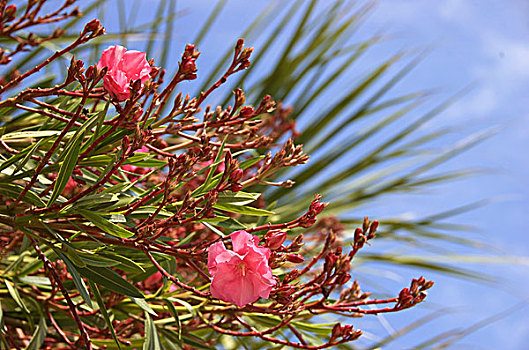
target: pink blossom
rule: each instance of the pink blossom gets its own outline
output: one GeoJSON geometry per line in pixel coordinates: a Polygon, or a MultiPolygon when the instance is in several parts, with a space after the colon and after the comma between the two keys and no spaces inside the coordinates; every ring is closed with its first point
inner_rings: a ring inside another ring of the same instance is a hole
{"type": "Polygon", "coordinates": [[[270,249],[258,246],[259,238],[244,231],[235,231],[230,236],[234,250],[227,250],[223,242],[218,242],[210,246],[208,250],[208,269],[213,278],[210,288],[212,296],[221,300],[234,303],[241,307],[249,303],[255,302],[260,297],[267,299],[272,288],[276,283],[271,270],[268,264],[268,260],[270,255],[270,249]]]}
{"type": "Polygon", "coordinates": [[[104,67],[108,67],[107,73],[103,79],[103,86],[105,90],[115,97],[119,101],[123,101],[130,97],[129,82],[134,81],[141,80],[141,87],[149,79],[152,68],[148,63],[146,59],[146,53],[134,50],[127,51],[123,46],[117,45],[110,47],[103,51],[101,58],[97,64],[97,69],[101,71],[104,67]]]}

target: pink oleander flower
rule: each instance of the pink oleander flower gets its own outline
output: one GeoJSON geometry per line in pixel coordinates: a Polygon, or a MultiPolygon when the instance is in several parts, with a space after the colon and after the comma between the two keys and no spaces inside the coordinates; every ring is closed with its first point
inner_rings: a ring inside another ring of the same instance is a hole
{"type": "Polygon", "coordinates": [[[227,302],[232,302],[236,304],[240,307],[256,301],[260,297],[268,299],[271,289],[277,283],[268,264],[268,260],[270,255],[270,249],[258,246],[259,238],[244,231],[235,231],[230,236],[234,250],[227,250],[223,242],[218,242],[210,246],[208,250],[208,269],[213,278],[210,286],[210,290],[213,297],[227,302]]]}
{"type": "Polygon", "coordinates": [[[110,47],[103,51],[101,58],[97,64],[97,69],[101,71],[104,67],[108,67],[107,73],[103,79],[103,86],[105,90],[115,97],[119,101],[123,101],[130,97],[130,90],[129,85],[131,81],[141,80],[141,87],[149,79],[152,68],[146,60],[146,53],[134,50],[127,51],[125,47],[118,45],[110,47]]]}

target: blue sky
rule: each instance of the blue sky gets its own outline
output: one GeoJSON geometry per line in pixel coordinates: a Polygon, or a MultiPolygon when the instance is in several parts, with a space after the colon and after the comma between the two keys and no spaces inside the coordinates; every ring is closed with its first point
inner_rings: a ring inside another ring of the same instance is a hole
{"type": "MultiPolygon", "coordinates": [[[[458,138],[490,128],[498,128],[498,134],[446,165],[451,168],[471,166],[489,169],[488,174],[453,183],[416,198],[404,197],[390,199],[385,205],[365,208],[365,215],[405,215],[412,217],[435,213],[451,207],[483,199],[491,199],[490,203],[482,208],[458,217],[459,222],[477,226],[482,240],[495,248],[495,256],[529,256],[529,246],[527,217],[529,213],[529,157],[527,153],[529,137],[529,100],[526,93],[529,82],[529,3],[522,0],[497,1],[489,0],[451,0],[435,1],[413,0],[380,0],[358,35],[367,35],[380,32],[390,34],[392,39],[376,52],[373,60],[383,58],[399,50],[433,48],[428,56],[398,88],[403,89],[437,88],[439,101],[471,85],[467,94],[428,126],[459,125],[458,138]]],[[[463,328],[519,303],[529,298],[528,264],[510,265],[503,259],[497,264],[481,265],[485,272],[501,277],[501,284],[482,286],[452,278],[426,274],[437,282],[429,297],[430,306],[457,310],[421,328],[395,343],[395,347],[406,348],[448,329],[463,328]]],[[[199,61],[199,69],[203,69],[238,38],[238,34],[268,2],[253,0],[230,0],[214,30],[199,48],[203,53],[199,61]]],[[[524,349],[529,341],[529,307],[520,308],[505,318],[477,331],[452,348],[471,349],[524,349]]],[[[178,1],[177,9],[186,10],[187,14],[174,22],[175,41],[169,45],[176,53],[170,57],[174,63],[186,43],[192,42],[201,24],[212,7],[210,0],[178,1]]],[[[421,310],[410,310],[403,314],[385,318],[382,322],[372,319],[355,320],[354,324],[372,334],[374,338],[390,333],[401,325],[429,312],[426,304],[421,310]]],[[[418,273],[410,270],[398,270],[398,276],[393,274],[395,285],[401,286],[418,273]]],[[[153,12],[157,1],[144,1],[138,9],[138,18],[153,12]]],[[[104,24],[111,29],[116,26],[117,19],[107,15],[104,24]]],[[[467,251],[454,250],[454,254],[463,254],[467,251]]]]}

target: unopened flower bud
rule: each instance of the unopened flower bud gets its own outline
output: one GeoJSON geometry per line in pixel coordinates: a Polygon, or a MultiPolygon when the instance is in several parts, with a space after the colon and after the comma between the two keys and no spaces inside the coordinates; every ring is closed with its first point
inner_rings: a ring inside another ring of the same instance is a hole
{"type": "Polygon", "coordinates": [[[346,274],[342,274],[337,277],[336,282],[337,283],[341,285],[345,284],[346,283],[351,279],[351,275],[348,273],[344,273],[346,274]]]}
{"type": "Polygon", "coordinates": [[[188,57],[193,57],[195,50],[195,48],[196,46],[192,44],[187,44],[183,55],[186,59],[188,57]]]}
{"type": "Polygon", "coordinates": [[[84,28],[83,33],[93,32],[99,29],[100,27],[100,21],[97,19],[93,19],[93,20],[87,23],[84,28]]]}
{"type": "Polygon", "coordinates": [[[293,281],[299,277],[300,272],[298,269],[294,269],[296,270],[292,270],[283,280],[284,285],[285,284],[293,281]]]}
{"type": "Polygon", "coordinates": [[[232,184],[230,187],[230,190],[233,192],[238,192],[242,190],[243,186],[241,184],[237,183],[236,184],[232,184]]]}
{"type": "Polygon", "coordinates": [[[434,284],[434,282],[432,281],[427,281],[423,284],[422,289],[422,290],[426,290],[431,288],[434,284]]]}
{"type": "Polygon", "coordinates": [[[197,70],[195,61],[197,60],[194,58],[190,58],[182,63],[181,70],[181,74],[185,75],[189,75],[195,73],[197,70]]]}
{"type": "Polygon", "coordinates": [[[243,170],[239,168],[235,170],[230,174],[230,182],[239,182],[243,175],[243,170]]]}
{"type": "Polygon", "coordinates": [[[315,214],[316,215],[320,214],[325,208],[327,205],[327,203],[318,202],[314,204],[313,209],[313,210],[315,214]]]}
{"type": "Polygon", "coordinates": [[[4,20],[7,22],[12,21],[15,17],[16,12],[17,8],[16,5],[12,4],[12,5],[7,6],[4,11],[4,20]]]}
{"type": "Polygon", "coordinates": [[[360,240],[360,238],[363,234],[363,230],[360,228],[356,228],[354,234],[354,240],[355,242],[359,240],[360,240]]]}
{"type": "Polygon", "coordinates": [[[304,262],[304,257],[298,254],[287,254],[286,258],[287,260],[288,261],[294,263],[300,263],[304,262]]]}
{"type": "Polygon", "coordinates": [[[418,296],[414,299],[414,303],[418,303],[423,302],[427,295],[426,292],[420,292],[418,296]]]}
{"type": "Polygon", "coordinates": [[[253,48],[247,48],[243,49],[239,58],[241,59],[239,60],[248,60],[250,57],[253,51],[253,48]]]}
{"type": "Polygon", "coordinates": [[[236,44],[235,50],[238,52],[242,50],[244,43],[244,39],[240,38],[239,38],[236,44]]]}
{"type": "Polygon", "coordinates": [[[285,241],[287,236],[286,232],[278,232],[274,234],[268,239],[268,247],[272,250],[276,250],[280,248],[285,241]]]}
{"type": "Polygon", "coordinates": [[[131,82],[131,89],[136,92],[140,92],[138,91],[142,88],[143,84],[140,78],[136,80],[131,82]]]}
{"type": "Polygon", "coordinates": [[[249,106],[244,106],[246,107],[242,107],[239,114],[241,118],[247,118],[253,116],[255,112],[255,110],[254,108],[249,106]]]}
{"type": "Polygon", "coordinates": [[[330,253],[325,257],[324,270],[324,271],[328,272],[333,269],[337,260],[337,258],[335,254],[334,253],[330,253]]]}
{"type": "Polygon", "coordinates": [[[375,232],[377,229],[379,225],[379,222],[375,220],[375,221],[372,222],[370,226],[370,232],[375,232]]]}
{"type": "Polygon", "coordinates": [[[94,78],[94,74],[95,70],[94,66],[89,66],[86,71],[85,74],[86,78],[91,80],[92,79],[94,78]]]}
{"type": "Polygon", "coordinates": [[[335,339],[341,336],[342,336],[343,332],[342,327],[340,323],[336,323],[338,324],[335,324],[332,330],[331,335],[331,339],[335,339]]]}

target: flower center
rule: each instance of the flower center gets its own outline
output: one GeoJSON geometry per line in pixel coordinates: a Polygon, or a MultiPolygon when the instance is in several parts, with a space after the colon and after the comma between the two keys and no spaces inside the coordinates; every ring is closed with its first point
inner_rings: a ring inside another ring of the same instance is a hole
{"type": "Polygon", "coordinates": [[[241,272],[242,276],[245,276],[247,271],[247,267],[244,261],[242,261],[237,265],[237,269],[241,272]]]}

